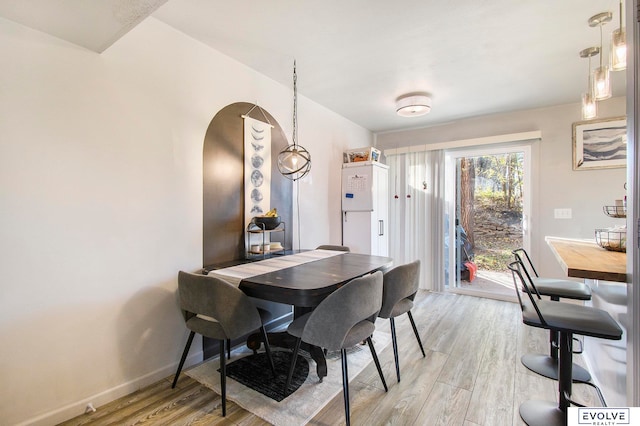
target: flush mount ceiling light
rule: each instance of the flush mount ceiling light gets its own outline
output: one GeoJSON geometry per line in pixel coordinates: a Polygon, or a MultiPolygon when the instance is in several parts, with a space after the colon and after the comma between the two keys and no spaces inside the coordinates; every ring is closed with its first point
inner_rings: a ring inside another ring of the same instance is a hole
{"type": "Polygon", "coordinates": [[[397,99],[396,104],[396,111],[398,115],[405,117],[415,117],[424,115],[430,112],[432,103],[430,97],[423,95],[406,95],[397,99]]]}

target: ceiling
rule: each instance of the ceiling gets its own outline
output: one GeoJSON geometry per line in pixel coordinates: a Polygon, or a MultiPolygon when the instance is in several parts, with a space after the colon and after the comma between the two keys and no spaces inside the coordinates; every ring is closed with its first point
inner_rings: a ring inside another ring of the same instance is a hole
{"type": "MultiPolygon", "coordinates": [[[[586,89],[588,61],[579,57],[579,50],[600,44],[600,30],[587,26],[588,17],[607,10],[614,12],[614,20],[604,27],[604,42],[607,47],[610,32],[618,26],[619,0],[545,0],[525,1],[503,0],[325,0],[321,2],[294,0],[90,0],[0,0],[0,16],[53,35],[97,52],[103,51],[146,17],[151,16],[237,60],[280,83],[292,87],[293,60],[297,60],[298,88],[300,94],[374,132],[430,126],[481,115],[579,102],[581,94],[586,89]],[[395,114],[395,100],[407,93],[426,93],[433,99],[432,113],[421,117],[400,117],[395,114]]],[[[623,96],[626,90],[624,72],[613,73],[614,96],[623,96]]]]}

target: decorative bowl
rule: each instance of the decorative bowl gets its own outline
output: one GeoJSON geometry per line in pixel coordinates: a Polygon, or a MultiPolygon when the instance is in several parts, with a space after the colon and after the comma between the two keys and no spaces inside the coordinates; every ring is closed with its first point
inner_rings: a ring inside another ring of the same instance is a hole
{"type": "Polygon", "coordinates": [[[279,216],[272,217],[262,216],[257,216],[253,218],[253,223],[258,227],[265,230],[272,230],[276,228],[280,225],[281,221],[281,217],[279,216]]]}

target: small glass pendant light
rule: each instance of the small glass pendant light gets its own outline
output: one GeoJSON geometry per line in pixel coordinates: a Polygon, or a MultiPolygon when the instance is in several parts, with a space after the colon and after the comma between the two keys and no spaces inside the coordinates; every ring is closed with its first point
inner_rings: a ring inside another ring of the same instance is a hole
{"type": "Polygon", "coordinates": [[[611,39],[611,48],[610,52],[611,62],[611,70],[614,71],[626,70],[626,54],[627,50],[626,41],[626,31],[623,25],[623,2],[621,0],[619,12],[620,24],[618,28],[612,32],[611,39]]]}
{"type": "Polygon", "coordinates": [[[583,50],[579,53],[581,58],[589,58],[588,73],[587,92],[582,94],[582,120],[589,120],[597,117],[597,102],[592,94],[591,71],[591,57],[599,53],[600,51],[599,47],[590,47],[583,50]]]}
{"type": "Polygon", "coordinates": [[[582,120],[589,120],[597,117],[597,104],[590,92],[582,94],[582,120]]]}
{"type": "Polygon", "coordinates": [[[612,20],[612,12],[604,12],[593,16],[589,20],[589,26],[593,27],[598,26],[600,27],[600,66],[593,71],[592,87],[592,93],[595,100],[604,100],[610,98],[612,94],[611,91],[609,67],[604,65],[603,56],[604,56],[602,48],[602,26],[612,20]]]}
{"type": "Polygon", "coordinates": [[[604,100],[610,98],[611,96],[610,75],[608,66],[600,66],[594,70],[593,75],[593,90],[594,96],[596,100],[604,100]]]}

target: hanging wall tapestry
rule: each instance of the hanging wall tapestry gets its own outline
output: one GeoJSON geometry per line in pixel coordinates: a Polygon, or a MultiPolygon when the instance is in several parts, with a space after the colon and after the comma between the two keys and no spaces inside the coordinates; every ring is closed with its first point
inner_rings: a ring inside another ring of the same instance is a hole
{"type": "Polygon", "coordinates": [[[264,214],[270,210],[271,162],[271,131],[272,125],[243,115],[244,121],[244,170],[245,206],[245,228],[250,223],[252,218],[264,214]]]}

